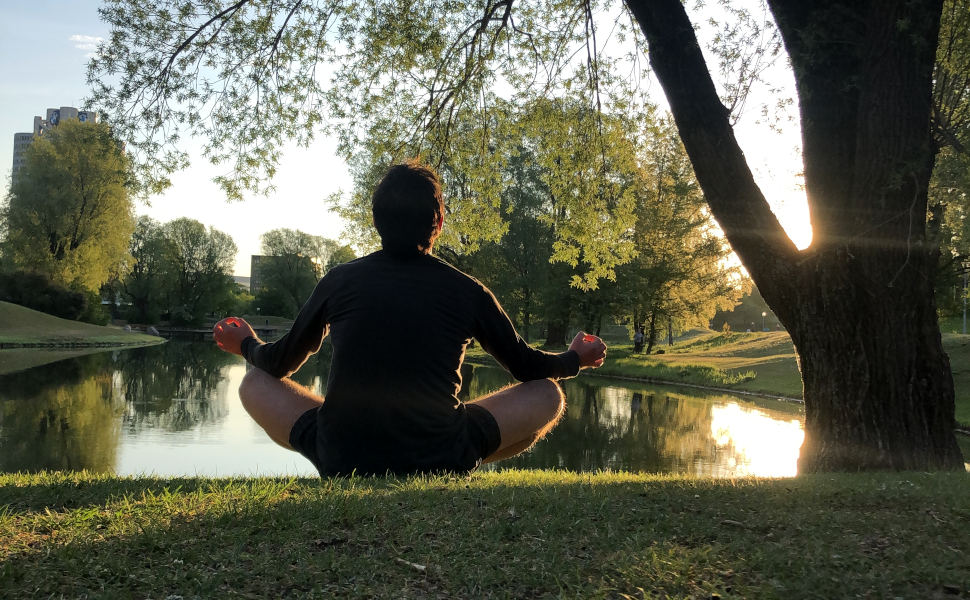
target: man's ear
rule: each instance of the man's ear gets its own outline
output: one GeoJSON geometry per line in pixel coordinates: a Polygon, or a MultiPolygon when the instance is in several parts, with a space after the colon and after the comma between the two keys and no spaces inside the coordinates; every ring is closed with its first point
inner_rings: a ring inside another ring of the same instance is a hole
{"type": "Polygon", "coordinates": [[[443,222],[444,218],[442,213],[442,215],[440,215],[438,221],[437,228],[439,232],[443,229],[443,222]]]}

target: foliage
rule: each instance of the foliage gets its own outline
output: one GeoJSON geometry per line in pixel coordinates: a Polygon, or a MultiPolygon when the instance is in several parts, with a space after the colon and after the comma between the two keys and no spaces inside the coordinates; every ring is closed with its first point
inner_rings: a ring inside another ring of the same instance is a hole
{"type": "Polygon", "coordinates": [[[937,223],[940,248],[940,264],[938,268],[936,284],[938,302],[942,315],[951,315],[962,310],[964,295],[968,292],[964,288],[963,274],[970,268],[970,154],[961,153],[952,147],[942,149],[937,158],[929,190],[930,199],[942,214],[937,223]]]}
{"type": "Polygon", "coordinates": [[[752,285],[749,291],[742,295],[737,305],[728,310],[719,310],[711,320],[710,327],[716,331],[721,331],[726,324],[729,331],[744,332],[748,329],[756,331],[766,328],[773,331],[780,327],[779,321],[765,301],[756,287],[752,285]],[[763,318],[762,313],[766,313],[763,318]]]}
{"type": "Polygon", "coordinates": [[[717,310],[731,308],[742,294],[744,283],[737,267],[726,267],[725,262],[729,253],[720,235],[716,232],[704,198],[671,119],[666,117],[644,122],[642,160],[634,236],[638,254],[630,263],[621,267],[618,276],[618,302],[633,330],[645,325],[648,354],[654,345],[659,327],[666,326],[670,336],[695,326],[706,326],[717,310]]]}
{"type": "Polygon", "coordinates": [[[963,308],[963,299],[967,292],[964,286],[964,274],[970,266],[970,135],[970,3],[966,0],[945,0],[943,9],[934,78],[934,94],[933,117],[935,141],[940,150],[937,156],[929,191],[932,213],[931,226],[938,228],[941,257],[936,283],[938,303],[943,316],[955,314],[963,308]]]}
{"type": "MultiPolygon", "coordinates": [[[[613,73],[613,62],[594,41],[600,20],[613,18],[616,39],[630,34],[630,23],[608,3],[575,5],[545,0],[519,5],[501,1],[480,6],[426,1],[402,4],[285,0],[248,0],[216,5],[198,0],[168,0],[147,6],[132,0],[111,0],[100,11],[113,33],[88,68],[96,104],[124,125],[129,149],[138,159],[143,179],[164,186],[167,174],[185,163],[177,144],[184,131],[204,138],[209,159],[232,164],[228,176],[219,180],[230,198],[239,198],[245,190],[264,191],[277,164],[283,139],[305,144],[322,128],[340,137],[340,151],[353,167],[357,194],[365,196],[388,163],[418,154],[439,168],[450,191],[448,244],[465,254],[503,234],[505,226],[498,211],[499,173],[508,154],[492,146],[497,132],[512,123],[502,115],[503,105],[524,106],[569,94],[568,106],[533,112],[548,147],[543,156],[559,205],[570,218],[557,232],[556,260],[583,264],[583,285],[593,287],[629,256],[630,249],[622,236],[628,225],[629,202],[618,195],[616,183],[597,174],[618,170],[606,153],[614,147],[614,131],[623,124],[604,116],[603,106],[622,112],[630,106],[630,93],[613,73]],[[320,74],[326,64],[335,66],[329,79],[320,74]],[[508,90],[499,97],[493,90],[499,82],[508,90]],[[571,120],[560,128],[559,112],[571,120]],[[611,206],[603,220],[604,201],[611,206]],[[586,61],[571,58],[581,52],[586,61]]],[[[353,223],[369,222],[369,213],[358,197],[344,211],[353,223]]],[[[365,227],[357,232],[365,249],[375,245],[365,227]]]]}
{"type": "MultiPolygon", "coordinates": [[[[550,209],[549,192],[543,182],[541,169],[525,147],[516,155],[511,157],[502,176],[508,185],[501,193],[501,210],[508,227],[501,239],[481,243],[477,251],[462,257],[446,247],[449,259],[484,282],[501,300],[504,309],[516,324],[520,334],[528,341],[533,339],[537,324],[541,330],[542,320],[568,319],[569,315],[557,307],[559,297],[574,295],[568,288],[570,269],[566,264],[551,264],[552,245],[555,238],[554,227],[545,217],[550,209]]],[[[552,340],[557,343],[565,340],[552,340]]]]}
{"type": "Polygon", "coordinates": [[[121,280],[121,289],[126,299],[131,303],[129,318],[137,322],[151,323],[166,317],[175,324],[199,324],[208,313],[227,314],[236,307],[237,297],[236,285],[231,276],[237,250],[236,245],[228,235],[211,227],[207,230],[202,223],[188,218],[177,219],[163,225],[147,217],[141,217],[131,240],[130,252],[134,259],[127,276],[121,280]]]}
{"type": "Polygon", "coordinates": [[[0,212],[0,221],[5,221],[4,257],[17,268],[41,273],[59,286],[80,288],[97,292],[102,284],[118,274],[126,258],[126,247],[134,226],[132,204],[129,198],[130,170],[128,159],[110,127],[106,124],[66,120],[33,141],[25,153],[25,161],[11,190],[7,203],[0,212]]]}
{"type": "Polygon", "coordinates": [[[936,144],[941,148],[951,148],[959,154],[970,155],[970,0],[944,0],[934,72],[933,124],[936,144]]]}
{"type": "Polygon", "coordinates": [[[79,291],[74,291],[52,284],[47,277],[33,272],[23,271],[17,271],[6,273],[0,273],[0,300],[20,305],[48,314],[67,319],[76,320],[84,313],[88,299],[87,295],[79,291]]]}
{"type": "Polygon", "coordinates": [[[112,33],[89,66],[88,78],[97,102],[126,127],[125,135],[152,187],[167,184],[166,175],[186,163],[176,144],[185,132],[207,139],[206,153],[213,162],[232,162],[231,175],[219,180],[231,198],[257,188],[276,171],[282,141],[293,138],[302,145],[312,139],[327,113],[339,127],[345,142],[352,145],[362,132],[386,129],[390,139],[414,139],[443,123],[446,127],[457,110],[479,107],[482,91],[501,76],[520,89],[534,83],[537,98],[544,95],[570,63],[564,52],[575,48],[594,24],[592,6],[543,1],[519,7],[513,19],[511,3],[490,3],[484,6],[423,1],[406,4],[311,0],[247,0],[215,4],[201,0],[167,0],[149,5],[131,0],[109,0],[99,11],[112,33]],[[335,65],[328,81],[322,73],[325,65],[335,65]],[[523,67],[533,67],[541,72],[525,75],[523,67]]]}
{"type": "Polygon", "coordinates": [[[163,225],[164,235],[171,245],[174,276],[169,298],[170,318],[175,323],[199,323],[205,314],[210,312],[225,313],[232,307],[235,285],[231,273],[237,251],[237,247],[229,235],[210,227],[207,231],[203,224],[188,218],[180,218],[163,225]]]}
{"type": "Polygon", "coordinates": [[[132,258],[132,262],[125,277],[120,280],[121,293],[131,305],[128,317],[131,321],[139,323],[157,323],[162,312],[166,310],[166,296],[174,276],[171,263],[174,252],[170,241],[165,237],[161,224],[147,216],[142,216],[138,220],[130,242],[129,251],[132,258]]]}
{"type": "Polygon", "coordinates": [[[340,244],[331,240],[325,240],[325,244],[328,245],[329,251],[328,257],[324,264],[324,272],[328,271],[335,266],[351,261],[357,258],[353,248],[348,244],[340,244]]]}
{"type": "Polygon", "coordinates": [[[255,265],[259,272],[252,274],[259,283],[260,289],[254,290],[256,297],[256,304],[264,314],[294,317],[313,290],[322,273],[321,267],[325,259],[324,239],[298,230],[280,228],[262,234],[262,253],[265,258],[255,265]]]}

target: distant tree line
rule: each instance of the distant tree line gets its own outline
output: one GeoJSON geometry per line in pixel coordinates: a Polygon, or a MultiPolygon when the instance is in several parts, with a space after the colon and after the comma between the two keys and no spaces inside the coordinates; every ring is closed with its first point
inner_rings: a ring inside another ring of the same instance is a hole
{"type": "Polygon", "coordinates": [[[185,217],[162,224],[148,217],[135,218],[132,198],[139,193],[128,156],[108,124],[66,120],[34,140],[25,153],[25,162],[0,209],[0,300],[16,303],[62,317],[105,324],[111,315],[102,298],[114,309],[115,316],[142,323],[200,324],[212,316],[246,312],[259,307],[262,313],[293,317],[322,274],[332,265],[355,257],[349,247],[295,230],[279,229],[263,235],[263,252],[272,258],[272,268],[266,270],[256,299],[236,284],[232,275],[238,248],[228,234],[185,217]]]}

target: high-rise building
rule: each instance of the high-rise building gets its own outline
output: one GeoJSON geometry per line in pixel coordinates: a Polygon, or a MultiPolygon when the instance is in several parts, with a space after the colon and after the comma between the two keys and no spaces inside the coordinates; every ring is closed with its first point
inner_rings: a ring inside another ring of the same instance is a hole
{"type": "Polygon", "coordinates": [[[36,136],[40,136],[63,120],[74,119],[84,122],[98,122],[99,116],[96,111],[79,110],[73,107],[62,107],[58,108],[47,108],[45,118],[34,116],[33,133],[15,133],[12,172],[12,182],[16,181],[18,170],[22,167],[26,150],[36,136]]]}
{"type": "Polygon", "coordinates": [[[265,285],[265,276],[264,269],[271,268],[274,261],[278,261],[279,257],[275,256],[257,255],[251,255],[250,284],[250,293],[255,295],[263,289],[265,285]]]}

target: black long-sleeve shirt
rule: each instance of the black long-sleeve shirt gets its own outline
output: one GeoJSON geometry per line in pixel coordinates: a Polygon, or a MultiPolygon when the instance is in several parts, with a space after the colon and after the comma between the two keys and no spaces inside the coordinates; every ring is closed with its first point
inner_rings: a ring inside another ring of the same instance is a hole
{"type": "Polygon", "coordinates": [[[432,255],[418,254],[402,257],[380,251],[329,270],[301,310],[290,332],[274,343],[260,344],[253,337],[242,342],[242,355],[255,366],[281,379],[293,373],[318,349],[329,330],[333,353],[324,403],[318,415],[317,458],[328,473],[439,470],[467,434],[465,409],[457,397],[462,381],[460,370],[467,344],[474,338],[519,381],[576,376],[580,368],[578,355],[571,351],[555,354],[534,349],[521,339],[492,293],[478,281],[432,255]]]}

